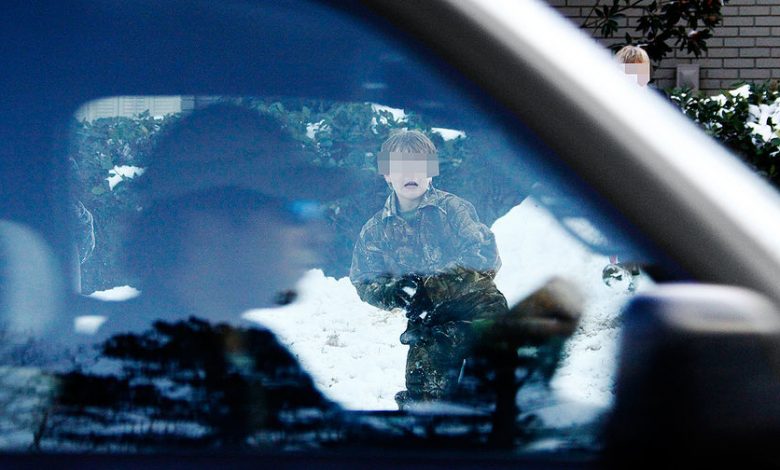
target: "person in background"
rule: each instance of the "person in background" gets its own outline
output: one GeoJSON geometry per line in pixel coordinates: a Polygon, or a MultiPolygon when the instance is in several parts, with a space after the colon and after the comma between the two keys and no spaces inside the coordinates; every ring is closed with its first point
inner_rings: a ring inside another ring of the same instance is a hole
{"type": "Polygon", "coordinates": [[[627,45],[622,48],[615,54],[615,58],[622,67],[625,74],[632,78],[639,87],[646,88],[650,80],[650,59],[646,51],[640,47],[632,45],[627,45]]]}

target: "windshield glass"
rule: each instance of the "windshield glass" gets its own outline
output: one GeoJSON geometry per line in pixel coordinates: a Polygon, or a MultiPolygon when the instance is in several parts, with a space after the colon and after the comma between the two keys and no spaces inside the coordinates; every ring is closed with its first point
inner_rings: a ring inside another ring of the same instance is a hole
{"type": "MultiPolygon", "coordinates": [[[[72,255],[78,293],[59,329],[40,343],[33,337],[8,352],[3,375],[8,449],[128,452],[294,450],[357,445],[500,449],[527,452],[598,452],[601,419],[610,408],[621,310],[629,298],[675,270],[611,206],[582,184],[530,130],[433,59],[429,61],[340,12],[328,10],[309,27],[366,35],[350,60],[355,70],[347,84],[299,86],[293,73],[288,84],[272,73],[258,77],[258,88],[276,92],[247,95],[114,96],[85,103],[73,116],[67,155],[70,163],[72,255]],[[421,100],[420,89],[436,100],[421,100]]],[[[289,54],[302,46],[292,40],[275,45],[289,54]]]]}
{"type": "MultiPolygon", "coordinates": [[[[51,432],[50,445],[93,443],[96,425],[109,441],[126,432],[139,439],[129,421],[151,425],[188,440],[208,439],[215,431],[244,433],[268,425],[266,413],[290,413],[285,419],[333,426],[322,418],[335,410],[403,410],[409,414],[442,415],[454,421],[440,432],[471,435],[473,420],[490,424],[502,386],[517,396],[512,412],[532,429],[557,429],[558,447],[596,446],[595,433],[587,434],[610,404],[621,307],[635,292],[654,284],[642,266],[653,264],[567,193],[554,173],[538,178],[532,168],[544,152],[535,141],[516,142],[487,118],[463,127],[426,119],[425,113],[369,102],[334,102],[295,98],[173,97],[114,97],[90,103],[80,109],[73,124],[72,157],[76,230],[83,295],[104,302],[74,319],[75,337],[96,350],[78,357],[79,371],[67,371],[68,394],[60,398],[67,426],[51,432]],[[150,108],[122,116],[100,114],[140,102],[150,108]],[[246,406],[265,417],[256,422],[234,421],[246,406]],[[190,416],[194,408],[225,408],[221,416],[190,416]],[[83,387],[106,389],[99,402],[85,398],[83,387]],[[512,385],[496,382],[502,368],[515,371],[512,385]],[[277,131],[288,139],[266,144],[277,131]],[[473,338],[477,329],[493,347],[473,338]],[[292,388],[301,401],[286,398],[292,388]],[[83,431],[71,428],[77,416],[83,431]],[[552,323],[537,325],[525,316],[552,323]],[[266,385],[281,380],[285,386],[266,385]]],[[[480,440],[492,439],[488,426],[480,440]]]]}

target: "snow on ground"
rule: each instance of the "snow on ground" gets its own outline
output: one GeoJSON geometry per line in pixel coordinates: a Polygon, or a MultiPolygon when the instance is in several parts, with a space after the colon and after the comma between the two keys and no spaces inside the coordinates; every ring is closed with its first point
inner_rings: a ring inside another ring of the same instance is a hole
{"type": "Polygon", "coordinates": [[[300,297],[294,304],[280,308],[253,310],[246,313],[243,318],[263,325],[274,331],[312,375],[318,388],[331,398],[350,408],[383,409],[395,409],[394,394],[404,388],[404,366],[408,347],[400,344],[399,337],[405,327],[405,315],[402,311],[387,312],[371,306],[361,301],[348,278],[336,279],[324,276],[321,270],[310,270],[299,283],[300,297]]]}
{"type": "MultiPolygon", "coordinates": [[[[608,405],[611,401],[618,333],[618,313],[631,294],[621,285],[611,289],[602,282],[602,269],[610,262],[607,256],[592,253],[562,228],[558,221],[554,218],[532,198],[528,198],[494,223],[493,227],[503,264],[496,279],[499,289],[505,294],[510,305],[519,301],[553,276],[559,276],[573,282],[585,296],[586,302],[580,326],[567,345],[562,365],[553,380],[552,387],[564,397],[599,405],[608,405]]],[[[637,290],[643,290],[642,279],[637,282],[637,290]]]]}
{"type": "MultiPolygon", "coordinates": [[[[243,318],[266,326],[275,332],[312,374],[318,387],[331,398],[351,408],[380,409],[395,409],[394,394],[404,388],[404,370],[407,347],[400,344],[398,338],[405,328],[404,313],[382,311],[360,301],[348,278],[336,279],[324,276],[321,270],[311,270],[299,283],[301,298],[293,304],[282,308],[248,311],[243,318]]],[[[612,398],[612,384],[618,335],[617,315],[629,295],[624,289],[606,287],[600,274],[609,261],[606,256],[592,254],[561,227],[562,226],[530,197],[494,223],[493,227],[503,264],[496,281],[511,305],[523,298],[554,275],[564,277],[579,286],[588,299],[580,328],[568,344],[560,370],[553,379],[553,387],[562,397],[601,406],[609,404],[612,398]]]]}

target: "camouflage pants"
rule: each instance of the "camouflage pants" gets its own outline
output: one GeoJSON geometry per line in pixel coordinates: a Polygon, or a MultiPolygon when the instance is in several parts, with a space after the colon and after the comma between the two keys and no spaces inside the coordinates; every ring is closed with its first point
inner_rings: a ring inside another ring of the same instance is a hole
{"type": "Polygon", "coordinates": [[[496,290],[477,293],[439,307],[439,313],[456,319],[432,326],[419,327],[410,323],[407,330],[402,337],[402,343],[411,345],[407,354],[406,373],[406,392],[401,392],[396,399],[400,406],[409,401],[426,401],[446,399],[452,399],[458,386],[465,359],[472,354],[473,336],[470,319],[487,318],[505,313],[508,309],[505,298],[496,290]],[[414,337],[414,341],[408,342],[403,339],[406,335],[414,337]]]}
{"type": "Polygon", "coordinates": [[[469,327],[468,322],[447,322],[432,328],[414,344],[410,345],[407,357],[406,370],[406,377],[407,399],[413,401],[425,401],[442,399],[452,395],[457,385],[464,359],[468,353],[469,327]]]}

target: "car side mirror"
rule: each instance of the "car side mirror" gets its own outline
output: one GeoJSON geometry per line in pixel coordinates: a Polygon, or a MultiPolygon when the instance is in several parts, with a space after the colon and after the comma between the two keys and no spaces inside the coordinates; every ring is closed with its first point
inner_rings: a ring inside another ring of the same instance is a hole
{"type": "Polygon", "coordinates": [[[780,433],[780,313],[775,304],[759,293],[740,287],[693,284],[662,285],[649,292],[637,295],[626,308],[622,341],[618,364],[615,406],[606,428],[606,455],[613,463],[640,462],[673,462],[718,463],[736,458],[743,462],[753,459],[760,461],[773,448],[780,433]]]}

